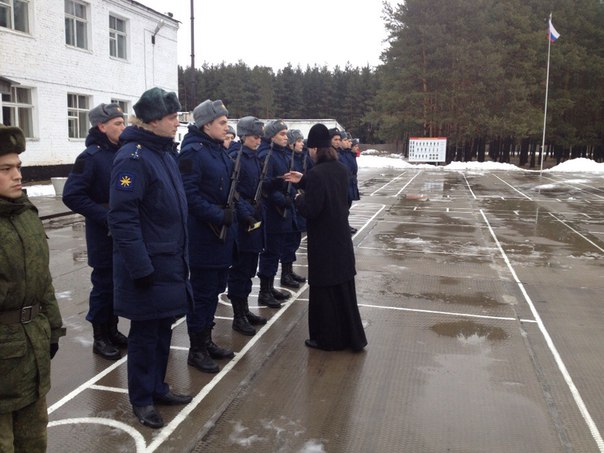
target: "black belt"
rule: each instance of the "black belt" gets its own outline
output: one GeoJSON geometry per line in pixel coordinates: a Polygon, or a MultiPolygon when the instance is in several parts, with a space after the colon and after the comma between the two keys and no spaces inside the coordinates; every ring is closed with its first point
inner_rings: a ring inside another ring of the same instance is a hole
{"type": "Polygon", "coordinates": [[[41,309],[40,302],[30,306],[25,306],[18,309],[0,312],[0,324],[18,324],[16,323],[26,324],[30,322],[40,313],[41,309]]]}

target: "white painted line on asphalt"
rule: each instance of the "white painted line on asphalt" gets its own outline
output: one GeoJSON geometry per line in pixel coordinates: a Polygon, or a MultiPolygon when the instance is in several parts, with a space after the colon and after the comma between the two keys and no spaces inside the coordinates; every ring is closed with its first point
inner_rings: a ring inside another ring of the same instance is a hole
{"type": "Polygon", "coordinates": [[[372,196],[379,192],[381,190],[385,188],[389,185],[393,183],[402,177],[406,172],[407,171],[404,171],[393,179],[370,194],[370,196],[372,196]]]}
{"type": "Polygon", "coordinates": [[[127,394],[129,389],[125,388],[121,388],[105,386],[101,385],[94,384],[89,387],[91,389],[110,392],[127,394]]]}
{"type": "Polygon", "coordinates": [[[472,189],[464,173],[462,173],[462,177],[463,176],[467,186],[474,199],[478,199],[477,198],[472,189]]]}
{"type": "Polygon", "coordinates": [[[501,181],[507,185],[515,191],[524,197],[531,201],[532,201],[532,198],[520,191],[503,179],[498,176],[498,175],[494,173],[490,173],[494,176],[501,181]]]}
{"type": "Polygon", "coordinates": [[[423,171],[420,171],[414,175],[397,193],[393,196],[391,197],[398,197],[402,192],[416,177],[420,175],[423,171]]]}
{"type": "Polygon", "coordinates": [[[522,283],[519,279],[513,267],[489,222],[483,210],[479,210],[509,270],[512,275],[514,280],[521,291],[535,319],[540,330],[569,389],[574,400],[598,447],[600,452],[604,452],[604,441],[577,388],[573,380],[540,316],[535,306],[522,283]]]}
{"type": "Polygon", "coordinates": [[[461,313],[433,310],[417,309],[389,306],[384,306],[369,304],[358,304],[359,307],[363,307],[401,311],[432,314],[445,315],[449,316],[477,318],[495,320],[518,321],[526,323],[536,323],[536,320],[526,319],[519,319],[515,317],[506,317],[481,315],[466,313],[461,313]]]}
{"type": "Polygon", "coordinates": [[[596,244],[581,233],[576,230],[566,223],[566,222],[559,218],[555,215],[551,213],[549,213],[551,217],[552,217],[559,222],[581,237],[595,247],[602,252],[604,252],[604,249],[596,244]]]}
{"type": "Polygon", "coordinates": [[[57,426],[67,425],[95,424],[104,425],[121,430],[130,435],[133,439],[135,443],[137,452],[145,452],[145,439],[141,433],[131,426],[125,423],[106,418],[94,417],[85,417],[81,418],[71,418],[48,422],[48,427],[51,428],[57,426]]]}

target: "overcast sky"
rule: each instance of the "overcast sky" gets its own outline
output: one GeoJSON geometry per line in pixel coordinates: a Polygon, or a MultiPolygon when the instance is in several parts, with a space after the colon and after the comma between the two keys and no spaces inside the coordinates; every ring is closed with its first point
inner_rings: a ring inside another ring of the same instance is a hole
{"type": "MultiPolygon", "coordinates": [[[[302,2],[270,0],[196,0],[194,13],[195,19],[195,63],[198,68],[205,62],[212,64],[233,63],[241,60],[250,67],[258,65],[271,67],[276,71],[291,63],[294,67],[300,65],[303,69],[308,65],[328,66],[331,70],[337,65],[343,67],[348,63],[355,67],[380,65],[380,55],[385,46],[386,31],[384,25],[382,0],[306,0],[302,2]]],[[[175,19],[181,22],[178,34],[178,61],[181,66],[189,66],[191,50],[190,41],[190,0],[136,0],[141,3],[162,13],[172,12],[175,19]]],[[[388,0],[392,5],[396,4],[396,0],[388,0]]]]}

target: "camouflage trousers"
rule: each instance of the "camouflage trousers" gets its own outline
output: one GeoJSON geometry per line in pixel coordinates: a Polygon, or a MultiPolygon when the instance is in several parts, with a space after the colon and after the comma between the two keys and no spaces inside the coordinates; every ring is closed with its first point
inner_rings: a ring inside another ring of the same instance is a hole
{"type": "Polygon", "coordinates": [[[16,411],[0,414],[0,452],[5,453],[42,453],[46,452],[47,444],[47,432],[48,416],[45,397],[39,399],[30,405],[16,411]]]}

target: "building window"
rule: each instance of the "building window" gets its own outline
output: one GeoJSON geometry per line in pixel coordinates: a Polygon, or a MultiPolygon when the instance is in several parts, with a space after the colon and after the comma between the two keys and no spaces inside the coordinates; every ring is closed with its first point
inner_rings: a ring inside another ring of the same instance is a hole
{"type": "Polygon", "coordinates": [[[29,0],[0,0],[0,27],[3,27],[27,33],[29,33],[29,0]]]}
{"type": "Polygon", "coordinates": [[[21,128],[26,138],[35,138],[33,127],[33,100],[32,89],[21,87],[11,87],[9,94],[2,94],[2,113],[4,125],[11,126],[15,126],[21,128]]]}
{"type": "Polygon", "coordinates": [[[66,44],[72,46],[84,49],[88,49],[88,9],[87,5],[75,0],[65,0],[65,24],[66,44]]]}
{"type": "Polygon", "coordinates": [[[68,124],[69,138],[86,138],[89,128],[88,123],[88,116],[90,101],[89,96],[74,94],[68,94],[68,124]]]}
{"type": "Polygon", "coordinates": [[[129,103],[130,102],[121,100],[115,99],[111,99],[111,103],[116,104],[120,107],[123,113],[125,118],[123,118],[127,121],[128,116],[130,115],[129,110],[129,103]]]}
{"type": "Polygon", "coordinates": [[[109,38],[110,56],[122,59],[127,59],[127,45],[126,20],[109,15],[109,38]]]}

